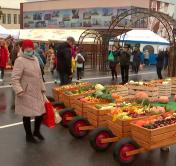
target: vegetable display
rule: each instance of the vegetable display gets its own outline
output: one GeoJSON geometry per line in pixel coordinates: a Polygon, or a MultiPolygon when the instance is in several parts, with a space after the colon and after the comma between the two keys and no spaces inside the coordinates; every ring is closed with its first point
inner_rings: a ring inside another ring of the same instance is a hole
{"type": "Polygon", "coordinates": [[[65,91],[65,94],[70,95],[78,95],[83,93],[87,93],[90,92],[95,89],[95,86],[93,85],[89,85],[91,86],[86,86],[80,87],[77,89],[73,90],[69,90],[65,91]]]}
{"type": "Polygon", "coordinates": [[[129,119],[138,118],[146,116],[153,115],[161,114],[166,112],[165,107],[157,106],[152,106],[151,104],[147,105],[142,105],[135,103],[125,103],[123,106],[119,107],[116,108],[111,110],[111,114],[113,115],[113,121],[115,121],[119,119],[123,120],[127,119],[127,120],[129,119]]]}
{"type": "Polygon", "coordinates": [[[147,120],[143,121],[145,120],[142,120],[135,122],[135,124],[141,127],[143,127],[149,129],[155,129],[160,128],[166,126],[173,125],[171,124],[176,124],[176,113],[166,113],[168,114],[164,114],[156,118],[151,119],[147,120]]]}

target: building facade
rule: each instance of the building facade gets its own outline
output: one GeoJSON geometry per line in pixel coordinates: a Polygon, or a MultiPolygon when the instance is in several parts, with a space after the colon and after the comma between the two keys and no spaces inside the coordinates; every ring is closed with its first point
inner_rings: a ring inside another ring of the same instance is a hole
{"type": "MultiPolygon", "coordinates": [[[[112,20],[116,15],[128,10],[132,7],[145,7],[149,8],[149,0],[122,0],[124,1],[118,0],[91,0],[87,1],[77,0],[52,0],[54,1],[35,2],[25,3],[21,4],[21,13],[23,16],[23,21],[20,28],[29,28],[27,29],[36,28],[95,28],[107,28],[112,20]]],[[[135,27],[146,28],[147,24],[147,19],[140,20],[140,24],[136,24],[135,27]]],[[[124,19],[121,23],[121,25],[125,25],[132,18],[130,17],[124,19]]]]}
{"type": "Polygon", "coordinates": [[[7,29],[19,29],[20,27],[20,10],[18,9],[6,8],[2,8],[1,11],[2,11],[2,15],[0,21],[0,25],[1,25],[7,29]]]}

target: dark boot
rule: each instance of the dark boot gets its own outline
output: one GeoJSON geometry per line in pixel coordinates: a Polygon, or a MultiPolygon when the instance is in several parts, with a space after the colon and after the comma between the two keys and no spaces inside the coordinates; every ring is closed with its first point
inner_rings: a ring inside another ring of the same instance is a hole
{"type": "Polygon", "coordinates": [[[34,136],[41,140],[42,142],[44,139],[45,138],[41,135],[40,130],[41,125],[43,118],[43,116],[38,116],[36,117],[35,118],[35,123],[34,132],[33,136],[34,136]]]}
{"type": "Polygon", "coordinates": [[[33,137],[31,129],[31,120],[30,122],[31,118],[29,117],[23,117],[23,123],[26,134],[26,142],[32,143],[36,144],[37,142],[37,140],[33,137]]]}

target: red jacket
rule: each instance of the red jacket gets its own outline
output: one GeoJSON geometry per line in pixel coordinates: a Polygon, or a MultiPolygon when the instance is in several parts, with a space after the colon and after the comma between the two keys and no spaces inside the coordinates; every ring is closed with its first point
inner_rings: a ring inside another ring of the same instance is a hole
{"type": "Polygon", "coordinates": [[[0,49],[0,67],[2,68],[6,68],[6,66],[8,62],[8,50],[4,47],[1,46],[0,49]]]}

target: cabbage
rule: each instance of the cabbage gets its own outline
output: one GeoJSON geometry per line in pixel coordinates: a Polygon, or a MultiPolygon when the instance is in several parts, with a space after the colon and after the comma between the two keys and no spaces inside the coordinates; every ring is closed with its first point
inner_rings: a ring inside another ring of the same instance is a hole
{"type": "Polygon", "coordinates": [[[98,91],[102,91],[106,88],[104,86],[100,84],[96,84],[95,88],[97,92],[98,91]]]}

